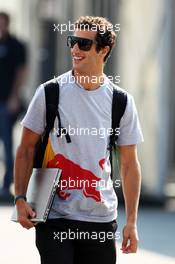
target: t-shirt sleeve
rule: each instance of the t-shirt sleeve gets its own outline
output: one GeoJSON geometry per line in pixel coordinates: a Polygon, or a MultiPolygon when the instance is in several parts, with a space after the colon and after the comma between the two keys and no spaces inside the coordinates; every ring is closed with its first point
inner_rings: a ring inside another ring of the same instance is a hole
{"type": "Polygon", "coordinates": [[[27,128],[38,134],[42,134],[44,131],[46,123],[46,106],[45,97],[44,86],[42,85],[40,85],[37,89],[29,105],[27,112],[24,117],[21,123],[22,126],[27,128]]]}
{"type": "Polygon", "coordinates": [[[126,107],[125,112],[120,122],[120,133],[118,139],[118,145],[134,145],[143,142],[143,135],[142,133],[138,115],[136,107],[133,96],[132,96],[129,94],[128,94],[126,107]]]}

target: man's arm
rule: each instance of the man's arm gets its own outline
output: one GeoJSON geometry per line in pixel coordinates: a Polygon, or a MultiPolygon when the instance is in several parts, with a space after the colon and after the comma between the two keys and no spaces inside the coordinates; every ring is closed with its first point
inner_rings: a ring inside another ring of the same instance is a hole
{"type": "Polygon", "coordinates": [[[15,113],[19,110],[20,104],[20,91],[26,77],[26,66],[19,66],[17,70],[16,71],[15,77],[11,93],[9,96],[7,103],[7,106],[9,110],[11,113],[15,113]]]}
{"type": "Polygon", "coordinates": [[[21,89],[24,83],[25,78],[26,80],[27,67],[27,63],[26,65],[27,59],[27,52],[26,47],[24,44],[17,40],[15,40],[13,45],[13,50],[15,50],[14,56],[13,57],[13,61],[15,68],[15,74],[12,86],[11,94],[10,92],[7,103],[8,110],[12,113],[16,113],[19,111],[20,105],[20,100],[21,94],[20,96],[21,89]]]}
{"type": "Polygon", "coordinates": [[[139,199],[140,195],[141,181],[141,171],[140,166],[137,155],[137,149],[136,145],[132,145],[128,146],[119,146],[120,156],[121,170],[122,186],[124,197],[125,202],[126,220],[127,221],[125,226],[123,230],[123,238],[122,247],[123,253],[135,253],[137,250],[138,245],[137,222],[137,218],[139,199]]]}
{"type": "MultiPolygon", "coordinates": [[[[34,155],[35,146],[38,141],[40,137],[41,136],[37,134],[30,130],[26,128],[23,128],[21,141],[17,151],[14,168],[14,174],[15,192],[15,196],[22,195],[26,195],[27,188],[31,173],[32,172],[34,155]]],[[[22,226],[28,229],[29,228],[33,227],[34,225],[29,219],[29,217],[34,217],[35,215],[31,208],[29,204],[22,199],[19,199],[16,203],[16,205],[18,213],[18,220],[22,226]]]]}

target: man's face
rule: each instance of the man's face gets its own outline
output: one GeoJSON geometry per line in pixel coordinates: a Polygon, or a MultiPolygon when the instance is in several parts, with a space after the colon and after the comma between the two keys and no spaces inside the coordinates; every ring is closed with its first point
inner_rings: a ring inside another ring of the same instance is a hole
{"type": "MultiPolygon", "coordinates": [[[[96,45],[97,44],[93,43],[91,49],[88,51],[84,51],[79,49],[77,42],[71,49],[72,60],[73,64],[73,69],[80,73],[86,73],[88,74],[95,73],[93,74],[98,73],[99,69],[103,66],[103,57],[104,57],[101,53],[96,51],[96,45]]],[[[93,31],[76,30],[74,34],[74,36],[83,38],[90,39],[95,41],[96,33],[97,32],[93,31]]]]}
{"type": "Polygon", "coordinates": [[[1,16],[0,17],[0,38],[4,37],[8,32],[8,24],[5,18],[1,16]]]}

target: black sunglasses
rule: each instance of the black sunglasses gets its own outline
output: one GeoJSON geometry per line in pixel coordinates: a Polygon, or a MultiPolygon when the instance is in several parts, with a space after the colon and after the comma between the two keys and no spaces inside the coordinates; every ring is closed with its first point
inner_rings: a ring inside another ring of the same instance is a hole
{"type": "Polygon", "coordinates": [[[67,45],[69,48],[73,48],[76,43],[78,44],[79,49],[85,51],[89,51],[91,48],[93,43],[97,44],[95,43],[98,43],[94,40],[89,39],[85,38],[78,37],[74,36],[68,36],[67,39],[67,45]]]}

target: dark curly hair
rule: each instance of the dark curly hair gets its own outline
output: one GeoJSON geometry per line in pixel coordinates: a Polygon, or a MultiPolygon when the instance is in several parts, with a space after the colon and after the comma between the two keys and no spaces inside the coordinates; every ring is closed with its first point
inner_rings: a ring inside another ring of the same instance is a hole
{"type": "Polygon", "coordinates": [[[95,39],[97,43],[96,46],[96,51],[98,52],[103,48],[106,46],[109,46],[109,51],[104,58],[104,62],[106,62],[110,54],[115,43],[116,38],[116,34],[113,30],[113,26],[107,19],[103,17],[89,16],[81,16],[75,23],[75,29],[86,30],[92,30],[97,32],[96,37],[95,39]]]}

